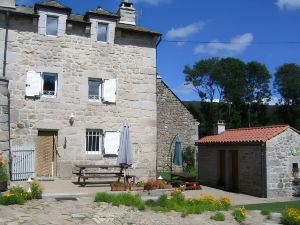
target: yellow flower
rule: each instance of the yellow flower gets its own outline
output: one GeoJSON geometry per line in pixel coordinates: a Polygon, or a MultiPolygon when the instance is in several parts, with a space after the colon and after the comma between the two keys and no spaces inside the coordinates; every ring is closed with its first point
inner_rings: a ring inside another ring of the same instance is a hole
{"type": "Polygon", "coordinates": [[[220,201],[221,203],[227,205],[231,205],[231,199],[230,198],[225,196],[221,196],[220,201]]]}
{"type": "Polygon", "coordinates": [[[8,193],[7,194],[3,194],[4,197],[9,197],[14,196],[14,194],[8,193]]]}
{"type": "Polygon", "coordinates": [[[300,210],[295,208],[290,208],[286,209],[286,212],[287,216],[293,220],[298,221],[296,222],[300,222],[300,210]]]}
{"type": "Polygon", "coordinates": [[[212,195],[201,195],[199,199],[201,200],[199,201],[204,201],[208,202],[212,204],[215,204],[217,202],[216,198],[212,195]]]}

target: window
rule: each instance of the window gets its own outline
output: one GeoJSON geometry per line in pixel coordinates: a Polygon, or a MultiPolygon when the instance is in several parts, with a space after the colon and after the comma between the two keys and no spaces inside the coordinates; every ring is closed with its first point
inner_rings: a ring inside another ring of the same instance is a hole
{"type": "Polygon", "coordinates": [[[92,101],[100,101],[101,99],[101,87],[102,81],[99,79],[89,79],[88,82],[88,99],[92,101]]]}
{"type": "Polygon", "coordinates": [[[107,42],[108,36],[107,38],[108,34],[108,24],[100,23],[98,23],[97,39],[97,41],[103,42],[107,42]]]}
{"type": "Polygon", "coordinates": [[[86,154],[101,154],[102,138],[102,131],[100,130],[87,130],[86,133],[86,154]]]}
{"type": "Polygon", "coordinates": [[[46,29],[46,35],[57,36],[58,34],[58,17],[52,16],[47,16],[46,29]]]}
{"type": "Polygon", "coordinates": [[[57,93],[57,74],[45,73],[43,73],[42,86],[42,95],[47,96],[51,96],[56,97],[57,93]]]}

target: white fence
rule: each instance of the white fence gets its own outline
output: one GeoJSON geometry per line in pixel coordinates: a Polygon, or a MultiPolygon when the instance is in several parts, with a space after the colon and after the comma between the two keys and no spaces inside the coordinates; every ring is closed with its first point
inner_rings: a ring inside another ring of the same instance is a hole
{"type": "Polygon", "coordinates": [[[13,181],[22,180],[26,180],[29,178],[33,178],[35,175],[35,147],[33,146],[12,146],[12,179],[13,181]]]}

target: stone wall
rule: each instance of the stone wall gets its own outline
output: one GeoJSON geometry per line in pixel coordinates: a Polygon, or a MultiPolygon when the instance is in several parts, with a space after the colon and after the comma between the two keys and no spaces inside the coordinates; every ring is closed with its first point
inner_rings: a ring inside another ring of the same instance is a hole
{"type": "Polygon", "coordinates": [[[9,149],[9,117],[8,112],[9,114],[8,103],[9,98],[8,89],[8,81],[0,78],[0,154],[4,154],[8,159],[9,149]]]}
{"type": "MultiPolygon", "coordinates": [[[[168,165],[170,165],[170,156],[169,151],[172,140],[176,134],[179,134],[182,145],[183,151],[188,145],[194,146],[195,142],[198,138],[198,123],[187,109],[183,104],[178,98],[159,77],[157,80],[157,119],[158,139],[157,162],[157,170],[169,170],[168,165]]],[[[172,149],[174,151],[174,145],[172,149]]]]}
{"type": "MultiPolygon", "coordinates": [[[[37,24],[29,17],[15,17],[10,19],[10,41],[8,45],[8,49],[11,59],[7,67],[7,76],[10,81],[9,88],[11,92],[11,140],[13,145],[36,145],[38,130],[58,130],[58,149],[59,155],[57,168],[59,177],[70,177],[74,164],[89,163],[116,164],[116,158],[107,158],[102,155],[85,155],[85,137],[86,129],[102,129],[106,131],[114,131],[121,130],[124,119],[128,119],[130,125],[133,145],[135,153],[134,173],[139,177],[155,177],[156,161],[157,136],[156,85],[156,38],[152,35],[145,35],[141,33],[122,31],[117,31],[114,44],[98,43],[83,35],[77,35],[81,28],[74,25],[69,35],[63,34],[58,37],[49,37],[38,34],[37,24]],[[58,89],[57,98],[42,98],[34,99],[25,97],[26,72],[30,70],[45,72],[58,72],[58,89]],[[88,78],[117,79],[117,104],[109,104],[97,103],[88,101],[88,78]],[[73,127],[69,123],[69,117],[72,112],[75,116],[73,127]]],[[[0,20],[0,30],[4,27],[3,20],[0,20]]]]}
{"type": "Polygon", "coordinates": [[[293,163],[298,163],[298,166],[300,166],[300,155],[294,157],[291,152],[292,148],[296,148],[300,152],[300,134],[290,128],[279,135],[268,141],[266,145],[267,149],[266,161],[267,169],[267,197],[288,196],[292,196],[293,193],[292,186],[293,177],[292,172],[292,167],[293,163]]]}
{"type": "Polygon", "coordinates": [[[261,158],[262,154],[262,150],[261,146],[253,145],[223,145],[225,146],[212,145],[204,146],[200,145],[198,152],[198,178],[201,184],[210,186],[217,187],[219,182],[220,176],[220,151],[225,151],[225,166],[226,170],[225,175],[225,188],[228,190],[232,190],[233,186],[232,181],[232,159],[231,155],[233,150],[238,150],[238,192],[248,194],[261,197],[263,196],[263,177],[262,162],[261,158]]]}

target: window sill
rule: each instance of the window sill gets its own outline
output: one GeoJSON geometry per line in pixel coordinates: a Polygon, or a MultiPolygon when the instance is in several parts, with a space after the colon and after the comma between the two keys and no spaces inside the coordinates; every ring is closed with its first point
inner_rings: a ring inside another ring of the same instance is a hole
{"type": "Polygon", "coordinates": [[[96,41],[98,44],[107,45],[111,44],[109,42],[97,41],[96,41]]]}
{"type": "Polygon", "coordinates": [[[51,35],[45,34],[46,37],[53,38],[58,38],[58,35],[51,35]]]}

